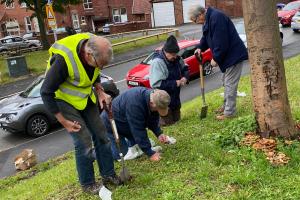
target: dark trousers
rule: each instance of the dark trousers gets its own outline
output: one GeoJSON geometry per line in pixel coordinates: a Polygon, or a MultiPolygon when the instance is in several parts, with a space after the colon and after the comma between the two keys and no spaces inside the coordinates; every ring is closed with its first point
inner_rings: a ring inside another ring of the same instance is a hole
{"type": "MultiPolygon", "coordinates": [[[[128,151],[128,148],[134,146],[136,143],[133,137],[129,128],[129,127],[122,126],[121,127],[119,123],[116,123],[119,135],[121,152],[122,152],[124,156],[125,156],[128,151]]],[[[101,118],[104,123],[107,130],[107,134],[111,142],[111,149],[114,160],[116,160],[121,159],[119,155],[120,152],[119,152],[113,133],[112,129],[107,112],[105,111],[104,110],[101,114],[101,118]]]]}
{"type": "Polygon", "coordinates": [[[99,111],[97,106],[90,101],[87,106],[84,110],[80,111],[77,110],[72,106],[64,101],[58,100],[57,103],[62,114],[66,119],[73,121],[78,121],[81,126],[81,128],[79,132],[70,133],[71,138],[72,137],[75,149],[76,168],[78,173],[79,181],[82,186],[91,184],[95,183],[94,169],[93,164],[94,159],[93,152],[93,144],[95,150],[96,158],[101,176],[104,177],[110,176],[115,174],[113,160],[110,146],[110,142],[107,136],[105,127],[102,121],[99,116],[99,111]]]}

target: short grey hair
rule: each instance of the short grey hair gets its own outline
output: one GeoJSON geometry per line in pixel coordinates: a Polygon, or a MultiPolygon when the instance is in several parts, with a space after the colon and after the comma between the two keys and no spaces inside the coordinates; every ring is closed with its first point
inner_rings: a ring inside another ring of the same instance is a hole
{"type": "Polygon", "coordinates": [[[154,89],[151,94],[150,97],[150,101],[155,104],[156,107],[160,109],[164,109],[168,108],[168,107],[170,103],[171,99],[169,95],[166,91],[158,89],[154,89]]]}
{"type": "Polygon", "coordinates": [[[193,21],[194,20],[201,14],[205,14],[206,13],[206,9],[202,6],[196,5],[198,6],[193,6],[189,11],[189,19],[193,21]]]}
{"type": "Polygon", "coordinates": [[[110,41],[103,37],[99,36],[92,35],[88,40],[86,44],[89,52],[93,54],[96,58],[101,60],[105,58],[103,58],[104,53],[108,53],[108,59],[109,63],[112,59],[113,57],[113,49],[111,45],[110,41]],[[97,41],[98,37],[100,37],[105,41],[106,39],[108,44],[108,49],[100,48],[99,47],[97,44],[96,39],[97,41]]]}

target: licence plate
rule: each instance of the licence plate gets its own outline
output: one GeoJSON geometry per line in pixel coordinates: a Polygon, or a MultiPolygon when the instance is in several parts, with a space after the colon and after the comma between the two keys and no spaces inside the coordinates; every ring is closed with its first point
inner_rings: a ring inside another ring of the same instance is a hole
{"type": "Polygon", "coordinates": [[[128,81],[128,84],[134,86],[138,86],[140,84],[138,82],[130,81],[128,81]]]}

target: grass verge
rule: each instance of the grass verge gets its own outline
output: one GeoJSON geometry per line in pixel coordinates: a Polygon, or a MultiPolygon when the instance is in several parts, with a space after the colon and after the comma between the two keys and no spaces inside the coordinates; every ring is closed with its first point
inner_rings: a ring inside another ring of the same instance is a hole
{"type": "MultiPolygon", "coordinates": [[[[40,51],[25,53],[26,60],[29,71],[32,74],[39,74],[44,73],[46,66],[46,61],[48,60],[49,56],[48,51],[42,50],[40,51]]],[[[161,35],[158,40],[156,37],[154,37],[139,41],[136,43],[131,43],[119,46],[114,47],[114,53],[115,55],[130,51],[131,50],[151,45],[158,43],[167,39],[167,35],[161,35]]],[[[0,58],[0,84],[9,83],[7,82],[12,82],[21,78],[13,78],[9,76],[8,69],[6,61],[6,60],[3,56],[1,57],[0,58]]],[[[127,37],[125,38],[113,39],[111,40],[112,44],[113,44],[133,39],[132,37],[127,37]]]]}
{"type": "MultiPolygon", "coordinates": [[[[300,173],[299,142],[295,142],[291,145],[286,146],[282,141],[278,141],[278,149],[292,158],[288,165],[278,167],[270,165],[262,153],[246,147],[236,145],[245,131],[249,131],[255,128],[251,102],[251,93],[249,76],[242,78],[239,87],[239,91],[246,92],[247,97],[239,97],[237,104],[239,117],[221,122],[215,121],[213,110],[217,109],[222,102],[221,89],[212,92],[207,95],[207,101],[209,105],[208,117],[200,122],[199,115],[201,106],[200,97],[184,104],[182,110],[182,119],[178,124],[164,129],[166,134],[173,136],[177,139],[177,143],[171,146],[163,145],[163,160],[158,163],[152,163],[144,156],[136,160],[126,162],[135,180],[126,186],[119,187],[113,190],[113,199],[140,200],[151,200],[155,199],[168,200],[184,200],[207,199],[217,200],[222,199],[300,199],[300,173]]],[[[77,180],[74,157],[69,158],[62,162],[39,172],[29,178],[16,181],[16,176],[10,177],[0,181],[0,193],[1,199],[99,199],[99,197],[85,194],[81,192],[77,180]]],[[[292,109],[293,116],[297,121],[300,116],[299,105],[300,75],[299,77],[300,56],[285,61],[290,104],[292,109]]],[[[121,166],[116,163],[118,172],[121,166]]],[[[28,171],[22,173],[32,173],[28,171]]]]}

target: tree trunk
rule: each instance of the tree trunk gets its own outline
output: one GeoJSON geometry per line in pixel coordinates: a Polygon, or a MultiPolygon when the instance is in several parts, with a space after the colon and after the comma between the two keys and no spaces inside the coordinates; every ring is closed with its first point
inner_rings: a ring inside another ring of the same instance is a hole
{"type": "Polygon", "coordinates": [[[40,0],[34,0],[34,5],[35,11],[38,21],[40,32],[41,39],[43,47],[44,50],[48,50],[50,46],[48,41],[46,32],[44,20],[43,18],[41,5],[39,1],[40,0]]]}
{"type": "Polygon", "coordinates": [[[282,51],[282,46],[280,37],[278,20],[276,9],[276,0],[243,0],[243,9],[247,38],[250,66],[251,64],[251,79],[253,103],[256,119],[259,129],[258,131],[264,136],[280,136],[286,138],[293,138],[297,133],[292,116],[288,98],[282,51]]]}

